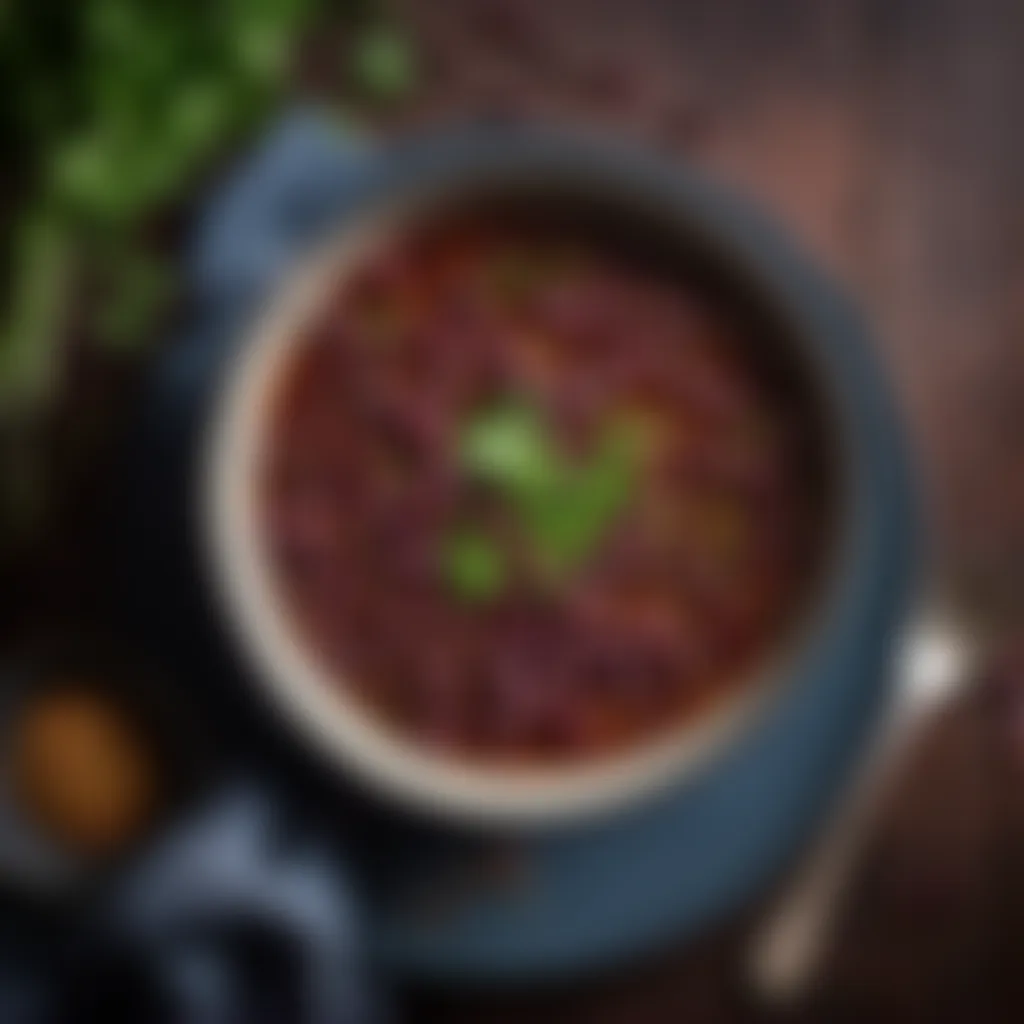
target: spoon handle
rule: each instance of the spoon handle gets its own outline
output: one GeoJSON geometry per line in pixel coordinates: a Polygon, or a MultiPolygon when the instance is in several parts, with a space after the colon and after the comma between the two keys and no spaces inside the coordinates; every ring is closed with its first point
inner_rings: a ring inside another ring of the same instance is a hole
{"type": "Polygon", "coordinates": [[[786,1002],[806,991],[827,948],[840,899],[880,797],[919,734],[921,726],[971,677],[973,650],[961,631],[939,617],[923,614],[909,628],[898,653],[897,682],[892,703],[871,746],[805,862],[755,932],[748,954],[747,969],[758,994],[772,1002],[786,1002]]]}

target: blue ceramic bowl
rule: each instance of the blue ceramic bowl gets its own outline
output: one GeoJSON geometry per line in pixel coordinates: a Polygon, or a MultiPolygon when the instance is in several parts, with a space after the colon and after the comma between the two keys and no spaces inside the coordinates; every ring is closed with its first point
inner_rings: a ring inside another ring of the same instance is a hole
{"type": "Polygon", "coordinates": [[[451,137],[435,137],[381,155],[346,194],[327,238],[254,319],[240,353],[229,362],[214,409],[201,498],[207,549],[222,607],[258,683],[325,762],[402,805],[447,820],[502,827],[549,826],[622,811],[699,775],[750,740],[778,708],[808,687],[822,685],[852,643],[873,650],[891,640],[913,567],[911,513],[901,432],[859,321],[819,274],[759,217],[695,173],[607,143],[519,129],[479,130],[451,137]],[[267,397],[307,318],[339,274],[379,237],[427,209],[459,207],[479,198],[491,203],[547,203],[641,238],[664,259],[685,261],[762,323],[774,353],[809,397],[829,473],[822,511],[829,534],[819,573],[800,614],[753,677],[705,715],[685,723],[671,735],[600,763],[519,772],[465,765],[415,748],[386,731],[332,683],[281,614],[262,548],[253,470],[261,451],[267,397]]]}

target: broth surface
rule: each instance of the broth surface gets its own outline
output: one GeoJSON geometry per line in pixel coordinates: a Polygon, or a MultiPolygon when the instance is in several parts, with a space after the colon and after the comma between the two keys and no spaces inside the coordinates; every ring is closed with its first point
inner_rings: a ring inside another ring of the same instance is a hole
{"type": "Polygon", "coordinates": [[[539,222],[479,215],[444,218],[400,235],[342,279],[304,332],[277,385],[270,414],[262,482],[265,533],[271,564],[296,628],[337,679],[400,735],[471,761],[554,762],[607,755],[677,725],[736,687],[793,618],[818,555],[822,518],[805,411],[756,356],[771,343],[698,284],[601,240],[539,222]]]}

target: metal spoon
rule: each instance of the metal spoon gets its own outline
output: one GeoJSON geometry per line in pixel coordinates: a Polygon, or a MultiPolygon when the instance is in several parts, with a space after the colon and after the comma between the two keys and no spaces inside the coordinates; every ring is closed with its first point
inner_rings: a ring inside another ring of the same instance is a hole
{"type": "Polygon", "coordinates": [[[807,990],[827,948],[841,895],[882,792],[920,731],[920,727],[971,679],[979,645],[970,630],[947,615],[928,611],[910,626],[898,655],[898,681],[893,702],[874,742],[804,864],[756,931],[748,952],[747,969],[758,994],[774,1002],[791,1001],[807,990]]]}

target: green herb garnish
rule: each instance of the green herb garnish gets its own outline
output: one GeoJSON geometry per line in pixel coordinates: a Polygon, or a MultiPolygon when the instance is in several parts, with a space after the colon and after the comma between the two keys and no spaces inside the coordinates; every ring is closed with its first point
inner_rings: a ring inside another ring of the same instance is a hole
{"type": "Polygon", "coordinates": [[[509,403],[493,407],[480,414],[465,427],[460,443],[459,455],[461,467],[468,476],[489,484],[508,495],[520,498],[543,494],[555,486],[564,473],[558,454],[553,447],[544,423],[536,410],[524,404],[509,403]]]}
{"type": "Polygon", "coordinates": [[[582,464],[564,467],[560,479],[550,488],[524,504],[522,511],[537,558],[547,572],[556,574],[571,571],[587,560],[598,546],[626,504],[632,491],[635,468],[635,447],[630,436],[623,431],[609,431],[596,452],[582,464]]]}
{"type": "Polygon", "coordinates": [[[467,425],[460,441],[460,464],[466,475],[487,485],[508,502],[536,568],[546,579],[558,579],[576,570],[592,556],[627,503],[633,489],[637,460],[637,441],[632,432],[622,428],[609,429],[594,452],[582,460],[569,460],[558,450],[548,428],[537,410],[524,404],[503,404],[484,411],[467,425]]]}
{"type": "Polygon", "coordinates": [[[484,601],[495,597],[502,588],[504,581],[504,562],[499,548],[484,535],[470,530],[463,530],[450,537],[443,553],[443,571],[450,586],[461,598],[471,601],[484,601]]]}

